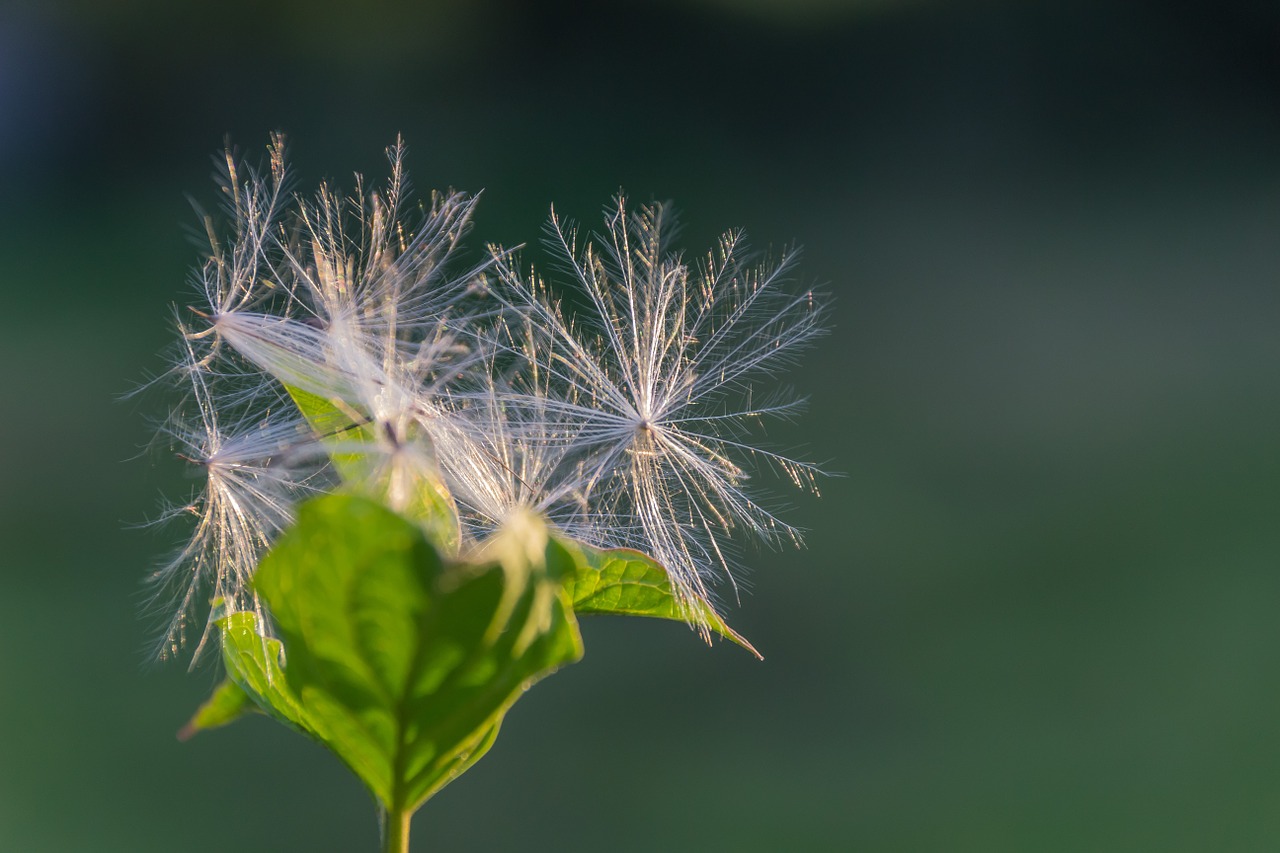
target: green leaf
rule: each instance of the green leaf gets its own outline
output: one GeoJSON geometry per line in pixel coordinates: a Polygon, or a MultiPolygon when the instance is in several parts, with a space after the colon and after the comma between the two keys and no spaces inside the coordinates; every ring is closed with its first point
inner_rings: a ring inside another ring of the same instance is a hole
{"type": "MultiPolygon", "coordinates": [[[[399,508],[403,513],[421,524],[436,544],[450,554],[456,553],[461,543],[461,528],[454,499],[440,477],[423,474],[417,477],[416,488],[408,505],[399,508]]],[[[360,423],[352,417],[360,417],[354,410],[340,406],[335,402],[292,386],[286,386],[287,391],[316,434],[330,447],[374,442],[368,423],[360,423]]],[[[369,454],[335,451],[329,456],[343,481],[361,493],[373,498],[384,499],[388,484],[376,482],[369,454]]]]}
{"type": "Polygon", "coordinates": [[[640,552],[628,549],[599,550],[574,543],[581,556],[575,561],[575,572],[567,586],[575,614],[590,614],[635,615],[682,621],[702,630],[716,633],[740,646],[762,660],[762,656],[745,638],[729,627],[709,603],[701,599],[686,603],[676,596],[666,570],[658,563],[640,552]]]}
{"type": "MultiPolygon", "coordinates": [[[[418,526],[368,499],[344,494],[317,498],[300,507],[297,522],[261,561],[253,583],[271,609],[288,659],[282,678],[304,714],[290,721],[319,738],[360,777],[391,814],[411,811],[477,760],[491,746],[504,713],[533,682],[582,655],[581,640],[559,576],[572,565],[572,558],[538,523],[494,538],[503,541],[481,564],[446,564],[418,526]]],[[[295,709],[285,703],[283,717],[292,717],[295,709]]]]}
{"type": "Polygon", "coordinates": [[[232,679],[227,677],[217,686],[209,699],[205,701],[191,718],[177,733],[178,740],[185,741],[200,732],[224,726],[257,709],[250,695],[232,679]]]}

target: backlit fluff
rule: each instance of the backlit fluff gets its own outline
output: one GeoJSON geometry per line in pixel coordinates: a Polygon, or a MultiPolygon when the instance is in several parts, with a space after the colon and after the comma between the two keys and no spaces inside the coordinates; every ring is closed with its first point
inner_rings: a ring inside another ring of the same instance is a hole
{"type": "Polygon", "coordinates": [[[189,342],[184,342],[179,370],[189,384],[189,395],[162,428],[180,457],[200,470],[204,485],[189,502],[168,507],[162,518],[194,517],[190,540],[148,578],[157,604],[166,604],[168,613],[159,642],[160,656],[176,655],[185,644],[194,641],[197,656],[209,638],[210,624],[205,618],[215,600],[232,610],[250,610],[262,616],[262,608],[248,582],[260,557],[278,533],[292,521],[296,500],[323,487],[322,455],[303,416],[282,401],[255,414],[220,405],[215,389],[219,378],[198,360],[189,342]]]}
{"type": "Polygon", "coordinates": [[[431,529],[446,549],[478,549],[501,524],[532,511],[545,517],[565,536],[596,547],[629,547],[645,551],[666,567],[682,602],[713,599],[715,578],[732,580],[731,535],[741,528],[769,542],[798,536],[765,506],[749,481],[762,462],[800,486],[811,486],[816,468],[763,447],[757,428],[762,418],[793,415],[798,402],[755,388],[781,370],[822,330],[822,313],[811,293],[790,288],[796,253],[789,249],[774,262],[747,253],[741,232],[726,233],[714,251],[692,265],[670,246],[675,225],[663,204],[629,211],[621,196],[607,212],[604,233],[578,247],[574,230],[553,214],[547,236],[556,267],[568,274],[551,285],[518,270],[510,252],[494,245],[480,263],[461,263],[460,247],[474,214],[475,196],[434,193],[427,204],[413,204],[400,142],[388,150],[392,174],[383,188],[342,195],[325,186],[310,199],[292,193],[281,140],[273,138],[267,170],[248,169],[230,154],[223,160],[224,227],[205,216],[211,251],[194,278],[202,301],[179,327],[183,342],[172,374],[185,386],[184,400],[165,428],[180,455],[194,463],[207,482],[198,498],[168,514],[196,517],[191,539],[153,578],[157,606],[170,608],[161,651],[168,655],[197,635],[203,648],[213,601],[261,612],[248,584],[259,557],[291,520],[298,499],[337,487],[369,494],[411,517],[436,499],[456,505],[459,524],[453,532],[431,529]],[[584,308],[573,317],[556,298],[571,294],[584,308]]]}
{"type": "Polygon", "coordinates": [[[665,566],[685,599],[712,597],[711,578],[718,574],[733,582],[727,548],[730,531],[741,526],[769,542],[783,536],[798,541],[797,531],[760,504],[748,487],[751,463],[766,462],[800,486],[812,487],[817,468],[764,448],[751,437],[761,418],[793,415],[801,402],[774,395],[760,401],[753,384],[782,370],[822,329],[822,314],[810,292],[793,293],[787,286],[797,254],[787,250],[775,263],[751,257],[740,232],[729,232],[699,264],[691,265],[669,246],[676,226],[668,209],[659,203],[628,212],[624,197],[606,212],[606,231],[578,250],[575,231],[552,213],[547,238],[558,267],[568,274],[560,289],[584,296],[588,307],[570,319],[538,279],[521,275],[499,258],[498,271],[515,304],[544,335],[543,367],[553,378],[546,398],[525,395],[522,401],[574,426],[572,443],[590,502],[619,522],[602,532],[612,543],[644,550],[665,566]]]}

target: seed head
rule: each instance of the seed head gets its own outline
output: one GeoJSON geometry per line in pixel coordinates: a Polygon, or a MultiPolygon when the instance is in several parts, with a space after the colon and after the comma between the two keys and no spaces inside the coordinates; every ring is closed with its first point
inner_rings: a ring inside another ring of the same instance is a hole
{"type": "Polygon", "coordinates": [[[794,415],[802,402],[775,396],[754,403],[756,382],[775,375],[824,329],[811,292],[792,292],[787,285],[798,253],[788,249],[775,263],[748,255],[742,232],[729,232],[698,266],[690,266],[670,245],[676,227],[665,205],[653,204],[630,213],[621,195],[606,212],[606,231],[579,250],[575,230],[552,212],[547,240],[573,291],[585,298],[589,309],[570,320],[542,282],[497,259],[497,269],[513,307],[541,331],[543,369],[550,377],[546,395],[518,395],[519,404],[542,409],[572,426],[571,454],[581,462],[586,500],[615,523],[602,534],[615,544],[643,549],[667,567],[685,600],[711,598],[711,578],[718,574],[733,582],[726,542],[731,531],[742,526],[767,541],[798,537],[795,529],[776,518],[747,489],[751,463],[763,462],[781,471],[798,486],[812,487],[817,467],[764,448],[752,436],[760,419],[794,415]]]}
{"type": "Polygon", "coordinates": [[[575,229],[553,213],[546,233],[552,253],[582,311],[573,317],[535,273],[518,272],[511,251],[494,246],[479,264],[461,263],[460,243],[469,229],[477,197],[454,192],[431,194],[429,204],[413,204],[401,141],[387,150],[392,174],[383,188],[369,191],[361,178],[348,196],[325,185],[309,199],[292,192],[281,138],[275,137],[264,169],[248,168],[230,153],[220,161],[225,227],[203,214],[210,252],[193,277],[201,299],[191,323],[179,321],[180,346],[171,375],[186,389],[162,431],[205,480],[197,496],[166,514],[195,517],[190,540],[151,579],[158,605],[168,609],[161,650],[169,654],[196,637],[196,654],[207,645],[215,601],[268,618],[248,583],[261,555],[292,520],[300,498],[338,487],[370,495],[422,524],[444,546],[482,554],[489,538],[513,520],[539,514],[558,534],[592,546],[639,548],[664,565],[683,604],[711,601],[717,578],[734,584],[732,536],[739,527],[770,544],[799,535],[765,506],[751,479],[761,465],[804,487],[811,487],[818,468],[765,447],[758,427],[766,418],[793,416],[801,401],[760,391],[824,330],[814,295],[790,285],[798,252],[788,248],[775,260],[748,252],[742,232],[730,232],[695,264],[673,249],[674,218],[661,203],[630,211],[621,195],[606,212],[605,231],[578,246],[575,229]],[[443,504],[457,510],[451,531],[432,526],[431,508],[443,504]]]}

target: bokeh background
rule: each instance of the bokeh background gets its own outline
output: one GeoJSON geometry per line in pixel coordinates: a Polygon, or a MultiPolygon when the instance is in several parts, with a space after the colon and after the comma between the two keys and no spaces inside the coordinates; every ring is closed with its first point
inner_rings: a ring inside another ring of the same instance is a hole
{"type": "Polygon", "coordinates": [[[0,5],[0,697],[0,851],[373,851],[374,813],[359,784],[319,748],[259,718],[179,744],[173,734],[214,682],[215,671],[146,666],[147,624],[138,618],[140,579],[179,533],[126,529],[190,486],[177,462],[142,451],[164,399],[118,400],[160,362],[196,251],[186,193],[211,203],[210,160],[227,134],[247,152],[261,151],[271,130],[287,131],[303,181],[384,173],[383,147],[404,132],[417,186],[485,190],[473,243],[535,240],[549,204],[588,223],[620,186],[639,199],[676,199],[692,253],[728,226],[745,226],[759,244],[804,243],[804,276],[833,294],[833,329],[789,380],[812,400],[809,415],[772,436],[841,471],[819,499],[796,497],[791,517],[809,529],[807,552],[749,554],[751,589],[731,618],[767,655],[762,664],[724,643],[708,649],[679,625],[619,620],[586,624],[587,659],[535,688],[515,707],[492,754],[423,809],[414,825],[416,851],[1260,851],[1280,849],[1280,11],[1277,3],[749,0],[596,3],[121,0],[7,3],[0,5]]]}

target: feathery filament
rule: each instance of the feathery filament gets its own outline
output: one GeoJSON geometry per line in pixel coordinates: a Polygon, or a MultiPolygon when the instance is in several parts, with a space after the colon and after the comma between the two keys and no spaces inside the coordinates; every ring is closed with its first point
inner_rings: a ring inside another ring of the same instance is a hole
{"type": "Polygon", "coordinates": [[[622,195],[606,210],[604,231],[579,243],[576,229],[553,211],[547,229],[548,248],[565,280],[550,284],[517,268],[513,252],[492,245],[481,263],[462,263],[461,244],[471,225],[477,197],[451,191],[414,205],[400,141],[389,149],[390,178],[380,190],[368,190],[360,178],[348,197],[324,186],[310,199],[292,192],[282,138],[274,137],[266,171],[246,167],[229,152],[221,162],[226,234],[205,215],[210,255],[196,272],[198,329],[179,321],[181,343],[173,375],[187,390],[163,431],[204,476],[203,492],[167,516],[196,516],[189,542],[152,575],[157,602],[171,612],[159,645],[164,656],[196,637],[196,656],[207,643],[214,604],[255,611],[270,625],[248,582],[260,556],[291,521],[296,502],[315,492],[343,488],[371,494],[409,517],[433,518],[433,507],[447,505],[457,520],[452,530],[431,529],[442,545],[461,553],[479,548],[504,522],[531,512],[547,518],[560,534],[593,546],[638,548],[665,566],[684,605],[714,601],[716,580],[734,582],[734,534],[741,530],[767,543],[799,539],[798,532],[761,503],[751,478],[761,465],[775,470],[797,487],[812,488],[819,468],[766,448],[758,436],[763,419],[794,416],[803,401],[756,389],[782,372],[825,328],[820,300],[791,286],[799,252],[788,248],[775,260],[749,253],[742,231],[731,231],[694,264],[673,249],[674,215],[661,203],[630,210],[622,195]],[[571,296],[584,309],[571,315],[555,295],[571,296]]]}

